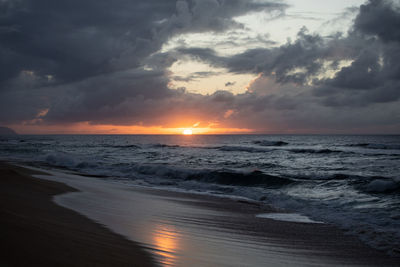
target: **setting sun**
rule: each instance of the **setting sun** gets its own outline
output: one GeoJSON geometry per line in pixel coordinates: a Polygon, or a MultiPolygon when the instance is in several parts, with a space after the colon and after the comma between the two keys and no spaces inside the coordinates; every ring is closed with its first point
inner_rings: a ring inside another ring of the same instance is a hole
{"type": "Polygon", "coordinates": [[[191,129],[186,129],[185,130],[184,129],[182,133],[184,134],[182,135],[192,135],[193,133],[191,129]]]}

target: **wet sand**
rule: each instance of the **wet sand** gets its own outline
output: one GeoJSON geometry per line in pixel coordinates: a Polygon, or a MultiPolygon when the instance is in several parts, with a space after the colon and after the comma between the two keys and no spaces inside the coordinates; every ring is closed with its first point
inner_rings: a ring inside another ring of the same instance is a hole
{"type": "Polygon", "coordinates": [[[79,190],[80,191],[55,196],[54,201],[58,204],[76,211],[106,226],[113,231],[139,243],[154,255],[156,261],[162,266],[399,266],[400,260],[366,246],[356,238],[345,234],[340,230],[331,225],[315,223],[295,223],[256,217],[259,213],[272,213],[277,212],[269,207],[237,199],[218,198],[213,196],[174,192],[126,185],[107,180],[62,173],[54,171],[48,171],[51,175],[33,175],[38,178],[59,181],[79,190]]]}
{"type": "Polygon", "coordinates": [[[52,200],[53,196],[77,190],[64,184],[35,178],[29,175],[41,173],[22,168],[0,163],[0,266],[154,266],[151,256],[139,245],[121,236],[75,212],[55,204],[52,200]]]}

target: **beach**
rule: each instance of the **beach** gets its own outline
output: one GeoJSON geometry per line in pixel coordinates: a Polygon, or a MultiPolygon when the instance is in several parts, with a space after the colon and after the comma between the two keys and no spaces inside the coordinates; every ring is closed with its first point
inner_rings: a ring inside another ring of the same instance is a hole
{"type": "Polygon", "coordinates": [[[111,180],[107,180],[50,170],[44,172],[1,164],[1,193],[2,264],[13,266],[33,265],[96,266],[151,266],[153,257],[156,265],[164,266],[399,266],[399,258],[393,257],[364,245],[355,236],[346,235],[339,229],[331,225],[317,222],[294,222],[299,219],[291,214],[278,220],[269,218],[271,214],[285,214],[266,205],[239,198],[223,198],[202,194],[192,194],[135,186],[124,186],[111,180]]]}
{"type": "Polygon", "coordinates": [[[0,163],[0,230],[1,241],[0,260],[0,266],[155,266],[151,257],[140,245],[112,232],[103,226],[90,220],[75,212],[57,205],[52,200],[52,196],[77,190],[63,184],[34,178],[30,175],[41,173],[7,164],[0,163]]]}

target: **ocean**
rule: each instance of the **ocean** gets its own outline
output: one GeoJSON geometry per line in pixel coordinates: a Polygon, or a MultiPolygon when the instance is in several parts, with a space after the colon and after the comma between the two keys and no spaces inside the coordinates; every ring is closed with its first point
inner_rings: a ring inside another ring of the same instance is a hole
{"type": "Polygon", "coordinates": [[[386,251],[390,254],[400,254],[400,136],[394,135],[357,136],[353,135],[193,135],[189,136],[177,135],[21,135],[17,136],[0,136],[0,159],[27,165],[89,175],[127,186],[139,185],[181,191],[262,202],[284,211],[293,211],[304,215],[316,221],[334,224],[349,233],[357,236],[364,242],[375,248],[386,251]]]}

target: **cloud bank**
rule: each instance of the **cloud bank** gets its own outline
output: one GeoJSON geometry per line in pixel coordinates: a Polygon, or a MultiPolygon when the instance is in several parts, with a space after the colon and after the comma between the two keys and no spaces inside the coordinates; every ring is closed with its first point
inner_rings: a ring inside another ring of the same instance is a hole
{"type": "Polygon", "coordinates": [[[182,46],[169,51],[161,52],[162,45],[175,36],[186,33],[225,33],[232,29],[245,28],[234,18],[255,12],[278,13],[284,17],[287,5],[275,2],[238,0],[231,1],[215,0],[170,1],[158,0],[137,1],[121,0],[112,1],[100,0],[92,1],[2,0],[0,6],[0,125],[33,124],[52,125],[85,122],[99,124],[180,127],[201,121],[205,125],[216,125],[221,127],[246,128],[260,132],[399,132],[400,128],[400,19],[400,7],[392,1],[371,0],[360,6],[356,17],[348,32],[325,36],[302,29],[298,33],[297,38],[279,46],[260,47],[229,56],[221,56],[212,48],[182,46]],[[169,84],[173,76],[167,69],[183,56],[196,61],[206,62],[212,66],[226,68],[231,74],[252,73],[259,76],[249,84],[246,93],[234,94],[227,90],[235,82],[227,81],[225,87],[210,95],[190,93],[183,88],[171,89],[169,84]]]}

